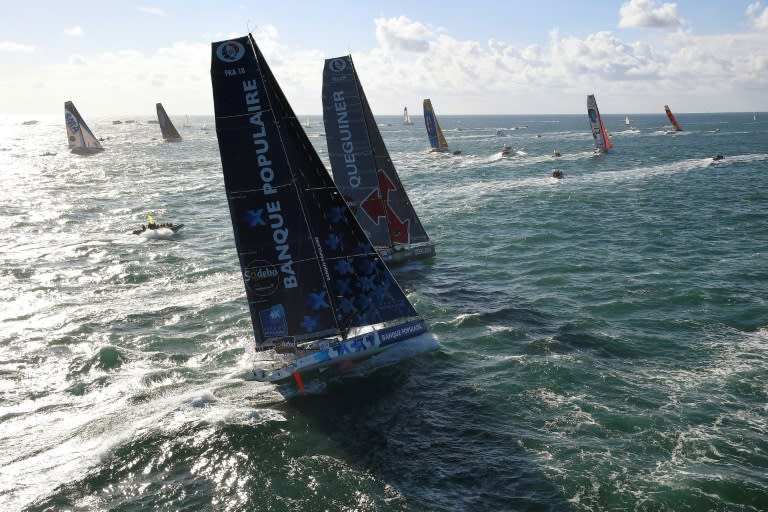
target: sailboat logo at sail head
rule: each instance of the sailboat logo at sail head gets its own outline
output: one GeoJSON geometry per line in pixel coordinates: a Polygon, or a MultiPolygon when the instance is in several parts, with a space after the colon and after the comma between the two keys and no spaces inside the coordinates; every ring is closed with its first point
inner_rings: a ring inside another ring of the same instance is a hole
{"type": "Polygon", "coordinates": [[[338,58],[332,60],[329,65],[329,69],[332,71],[337,72],[341,72],[345,70],[346,68],[346,63],[344,59],[338,58]]]}
{"type": "Polygon", "coordinates": [[[240,60],[245,54],[245,48],[239,41],[228,41],[218,46],[216,54],[220,61],[231,63],[240,60]]]}

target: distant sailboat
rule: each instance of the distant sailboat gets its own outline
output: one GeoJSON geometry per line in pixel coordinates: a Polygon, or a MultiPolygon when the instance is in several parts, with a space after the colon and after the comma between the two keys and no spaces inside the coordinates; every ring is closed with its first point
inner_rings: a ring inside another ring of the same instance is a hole
{"type": "MultiPolygon", "coordinates": [[[[431,152],[449,152],[448,144],[444,136],[429,98],[423,100],[423,104],[424,118],[427,132],[432,149],[431,152]]],[[[460,151],[453,151],[452,154],[460,154],[460,151]]]]}
{"type": "Polygon", "coordinates": [[[157,103],[156,106],[158,120],[161,130],[163,139],[168,142],[178,142],[182,140],[182,138],[170,119],[161,103],[157,103]]]}
{"type": "Polygon", "coordinates": [[[682,129],[680,125],[676,119],[668,105],[664,106],[666,114],[675,132],[676,131],[682,131],[682,129]]]}
{"type": "Polygon", "coordinates": [[[628,116],[626,116],[625,119],[625,125],[631,125],[631,124],[630,120],[628,116]]]}
{"type": "Polygon", "coordinates": [[[757,121],[759,120],[758,117],[758,113],[754,113],[753,117],[753,121],[757,121]]]}
{"type": "Polygon", "coordinates": [[[604,153],[613,147],[607,130],[600,115],[594,95],[587,95],[587,106],[588,116],[593,136],[596,153],[604,153]]]}
{"type": "Polygon", "coordinates": [[[406,125],[412,125],[413,123],[411,120],[410,116],[409,116],[407,107],[404,107],[403,120],[403,124],[406,125]]]}
{"type": "Polygon", "coordinates": [[[432,257],[435,253],[434,242],[429,239],[406,193],[378,128],[350,56],[326,59],[323,77],[322,99],[327,147],[335,183],[354,212],[358,221],[385,262],[401,262],[432,257]]]}
{"type": "Polygon", "coordinates": [[[67,132],[69,148],[72,153],[83,155],[89,155],[103,151],[104,149],[99,141],[94,135],[80,115],[72,101],[65,101],[65,123],[67,132]]]}
{"type": "Polygon", "coordinates": [[[419,350],[437,343],[428,335],[426,325],[369,241],[308,138],[252,36],[212,43],[211,74],[217,136],[234,236],[251,317],[256,349],[261,357],[253,373],[258,381],[279,381],[293,376],[300,391],[303,387],[300,373],[328,368],[351,360],[366,358],[403,343],[419,350]]]}

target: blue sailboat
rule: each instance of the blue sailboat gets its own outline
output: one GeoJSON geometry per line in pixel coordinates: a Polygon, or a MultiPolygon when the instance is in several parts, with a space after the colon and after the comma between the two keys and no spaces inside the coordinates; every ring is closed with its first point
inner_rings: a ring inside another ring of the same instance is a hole
{"type": "Polygon", "coordinates": [[[412,342],[423,347],[424,336],[431,339],[426,326],[366,236],[313,147],[251,34],[245,37],[212,43],[211,73],[217,133],[226,192],[252,324],[256,350],[266,352],[274,359],[259,362],[253,373],[257,380],[279,381],[293,377],[301,389],[301,373],[328,368],[342,362],[366,358],[396,346],[412,342]]]}
{"type": "Polygon", "coordinates": [[[451,151],[445,138],[432,105],[431,100],[428,98],[423,100],[423,109],[425,124],[431,148],[431,152],[449,152],[455,155],[461,154],[461,151],[451,151]]]}

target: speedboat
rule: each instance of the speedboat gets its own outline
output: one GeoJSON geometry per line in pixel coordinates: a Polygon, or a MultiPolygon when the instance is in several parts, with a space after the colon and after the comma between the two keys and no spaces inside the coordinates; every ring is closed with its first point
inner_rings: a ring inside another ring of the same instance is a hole
{"type": "Polygon", "coordinates": [[[166,223],[162,224],[156,224],[142,225],[140,229],[132,231],[132,234],[141,236],[147,239],[169,239],[180,229],[185,225],[181,223],[166,223]]]}

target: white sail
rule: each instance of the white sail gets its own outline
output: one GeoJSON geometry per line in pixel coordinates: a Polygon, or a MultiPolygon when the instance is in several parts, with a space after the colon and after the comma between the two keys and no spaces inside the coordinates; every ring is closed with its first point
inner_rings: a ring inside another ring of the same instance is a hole
{"type": "Polygon", "coordinates": [[[404,125],[411,125],[413,124],[410,118],[407,107],[404,107],[403,122],[404,125]]]}
{"type": "Polygon", "coordinates": [[[91,154],[105,150],[99,141],[94,135],[80,115],[72,101],[67,101],[65,104],[65,122],[67,133],[69,149],[72,153],[79,154],[91,154]]]}
{"type": "Polygon", "coordinates": [[[625,125],[631,125],[630,120],[628,116],[626,116],[625,119],[625,125]]]}

